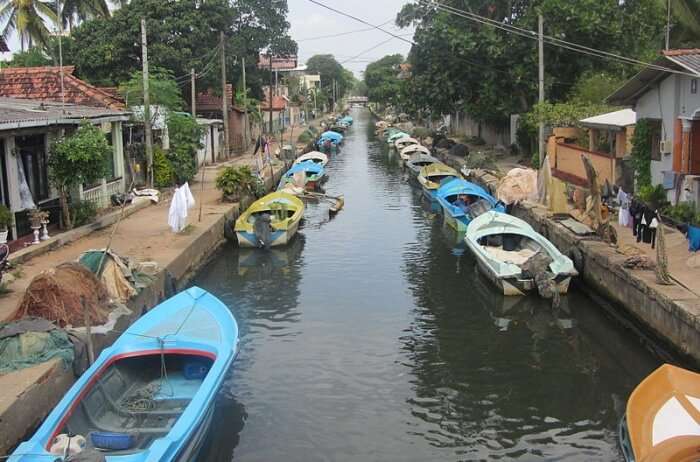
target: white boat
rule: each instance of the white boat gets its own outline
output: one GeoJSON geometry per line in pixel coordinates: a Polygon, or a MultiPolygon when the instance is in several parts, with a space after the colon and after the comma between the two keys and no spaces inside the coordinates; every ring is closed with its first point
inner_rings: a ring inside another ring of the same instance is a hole
{"type": "Polygon", "coordinates": [[[299,164],[303,162],[310,161],[321,165],[325,167],[329,160],[327,155],[323,153],[316,151],[311,151],[311,152],[304,154],[299,157],[294,161],[294,165],[299,164]]]}
{"type": "Polygon", "coordinates": [[[498,212],[489,211],[472,220],[467,227],[465,242],[475,256],[480,270],[507,295],[520,295],[537,288],[535,276],[524,269],[526,262],[542,251],[551,261],[547,269],[552,274],[558,294],[565,294],[568,290],[571,277],[578,274],[570,258],[564,255],[549,241],[537,232],[526,222],[516,217],[498,212]]]}
{"type": "Polygon", "coordinates": [[[410,137],[404,137],[397,139],[394,143],[394,145],[397,151],[400,152],[406,147],[412,145],[420,145],[420,143],[417,139],[410,137]]]}
{"type": "Polygon", "coordinates": [[[399,151],[401,160],[405,162],[409,160],[414,154],[421,153],[428,155],[431,155],[431,151],[426,147],[419,144],[413,144],[405,147],[399,151]]]}

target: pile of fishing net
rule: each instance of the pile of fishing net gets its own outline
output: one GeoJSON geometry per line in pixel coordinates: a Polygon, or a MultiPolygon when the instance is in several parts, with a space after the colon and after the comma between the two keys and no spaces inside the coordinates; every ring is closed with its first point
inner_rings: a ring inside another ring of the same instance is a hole
{"type": "Polygon", "coordinates": [[[115,253],[108,250],[89,250],[80,255],[79,259],[79,263],[89,269],[93,274],[98,275],[108,294],[111,299],[121,303],[125,303],[137,293],[137,273],[130,268],[128,260],[121,257],[115,253]]]}
{"type": "Polygon", "coordinates": [[[532,169],[520,168],[514,168],[509,171],[506,176],[500,179],[497,189],[497,198],[507,204],[516,203],[523,201],[537,201],[538,195],[538,172],[532,169]]]}
{"type": "Polygon", "coordinates": [[[72,326],[84,326],[85,312],[87,311],[92,325],[104,324],[108,318],[109,295],[103,284],[97,279],[89,269],[78,263],[64,263],[54,268],[43,272],[34,278],[27,289],[12,319],[18,319],[30,316],[40,317],[55,322],[59,327],[72,326]]]}
{"type": "Polygon", "coordinates": [[[532,277],[537,287],[539,295],[543,298],[547,299],[551,299],[554,307],[558,307],[560,302],[560,294],[555,280],[555,276],[550,270],[550,266],[553,260],[549,255],[542,251],[538,251],[523,264],[521,266],[523,273],[532,277]]]}
{"type": "Polygon", "coordinates": [[[36,318],[25,318],[20,320],[0,324],[0,374],[6,373],[25,368],[57,358],[62,359],[66,367],[74,360],[74,350],[73,345],[66,332],[57,328],[54,324],[44,319],[36,318]]]}

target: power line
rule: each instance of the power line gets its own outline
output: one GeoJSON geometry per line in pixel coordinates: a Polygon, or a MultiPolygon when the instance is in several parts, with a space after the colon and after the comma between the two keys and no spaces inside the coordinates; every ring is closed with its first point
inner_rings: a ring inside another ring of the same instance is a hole
{"type": "Polygon", "coordinates": [[[350,58],[341,62],[341,65],[349,62],[364,55],[365,54],[378,48],[395,39],[391,36],[390,38],[375,45],[350,58]]]}
{"type": "MultiPolygon", "coordinates": [[[[376,29],[373,27],[371,28],[367,28],[350,31],[333,34],[297,39],[296,42],[300,42],[316,40],[322,39],[339,37],[353,34],[371,31],[376,29]]],[[[380,23],[380,27],[388,24],[394,20],[389,18],[389,20],[381,24],[380,23]]]]}

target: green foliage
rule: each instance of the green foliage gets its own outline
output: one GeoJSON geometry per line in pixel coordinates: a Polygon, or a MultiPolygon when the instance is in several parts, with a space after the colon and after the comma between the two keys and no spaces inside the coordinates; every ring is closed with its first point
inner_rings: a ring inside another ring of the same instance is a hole
{"type": "Polygon", "coordinates": [[[632,147],[631,158],[636,180],[637,186],[642,189],[651,186],[651,126],[649,120],[644,119],[637,121],[632,139],[632,147]]]}
{"type": "Polygon", "coordinates": [[[53,5],[48,2],[40,0],[0,0],[0,17],[2,17],[3,23],[1,32],[4,39],[16,32],[19,36],[21,49],[25,50],[35,45],[46,47],[52,34],[50,27],[50,23],[55,23],[57,18],[53,5]]]}
{"type": "Polygon", "coordinates": [[[540,165],[539,152],[535,151],[532,155],[531,159],[530,164],[533,169],[538,169],[539,171],[540,165]]]}
{"type": "MultiPolygon", "coordinates": [[[[150,104],[162,106],[174,111],[179,110],[185,105],[181,95],[180,89],[171,72],[161,68],[155,68],[150,72],[148,81],[149,87],[150,104]]],[[[124,98],[128,106],[138,106],[143,105],[143,75],[141,71],[134,71],[127,82],[120,85],[119,92],[124,98]]]]}
{"type": "Polygon", "coordinates": [[[14,215],[9,208],[4,205],[0,205],[0,230],[7,230],[14,222],[14,215]]]}
{"type": "Polygon", "coordinates": [[[53,60],[46,56],[41,48],[36,47],[28,50],[14,53],[10,62],[6,63],[8,67],[31,67],[48,66],[53,64],[53,60]]]}
{"type": "Polygon", "coordinates": [[[307,66],[308,72],[321,74],[321,92],[319,92],[317,98],[321,101],[325,96],[327,104],[331,105],[333,100],[333,82],[336,82],[338,99],[342,98],[353,86],[353,79],[352,74],[348,71],[330,54],[314,55],[307,62],[307,66]]]}
{"type": "Polygon", "coordinates": [[[600,72],[588,71],[579,78],[573,88],[570,95],[570,99],[575,102],[583,104],[598,105],[603,105],[606,98],[623,85],[624,79],[618,76],[605,72],[600,72]]]}
{"type": "Polygon", "coordinates": [[[652,185],[644,185],[639,189],[638,196],[640,200],[648,204],[652,207],[657,209],[661,209],[668,204],[666,192],[662,185],[650,186],[652,185]]]}
{"type": "Polygon", "coordinates": [[[547,102],[534,105],[531,111],[523,115],[521,119],[521,126],[525,128],[531,133],[536,133],[540,121],[551,127],[581,127],[580,120],[592,116],[612,111],[610,106],[580,102],[551,103],[547,102]]]}
{"type": "Polygon", "coordinates": [[[168,117],[168,131],[170,139],[170,149],[167,156],[172,166],[177,184],[181,184],[191,181],[195,175],[197,170],[196,159],[197,151],[203,147],[201,140],[203,130],[192,117],[186,114],[174,113],[170,113],[168,117]]]}
{"type": "Polygon", "coordinates": [[[112,149],[107,142],[101,130],[88,122],[83,122],[76,132],[68,137],[61,138],[52,143],[48,160],[49,176],[50,183],[59,191],[65,220],[67,227],[72,229],[71,215],[68,206],[67,196],[71,188],[80,184],[93,183],[104,176],[107,170],[106,161],[110,155],[112,149]]]}
{"type": "Polygon", "coordinates": [[[94,202],[88,201],[79,201],[71,203],[70,208],[71,214],[73,221],[73,225],[77,227],[93,222],[97,214],[97,208],[94,202]]]}
{"type": "Polygon", "coordinates": [[[307,144],[313,140],[313,135],[307,131],[303,131],[298,137],[297,142],[301,144],[307,144]]]}
{"type": "Polygon", "coordinates": [[[247,194],[254,194],[257,188],[258,180],[252,172],[249,166],[245,166],[235,167],[231,166],[224,169],[220,172],[216,179],[216,185],[217,189],[221,190],[225,199],[234,201],[239,200],[242,195],[247,194]]]}
{"type": "Polygon", "coordinates": [[[164,150],[159,147],[154,147],[153,158],[154,184],[156,188],[166,188],[174,185],[175,178],[175,173],[173,167],[164,150]]]}
{"type": "Polygon", "coordinates": [[[401,88],[402,82],[398,77],[399,71],[398,66],[404,62],[403,56],[398,54],[383,57],[379,60],[369,64],[365,71],[364,78],[367,89],[367,95],[371,101],[384,105],[389,104],[396,106],[400,103],[401,88]]]}
{"type": "Polygon", "coordinates": [[[688,223],[692,222],[695,218],[696,214],[696,208],[694,202],[679,202],[678,204],[671,206],[666,207],[663,211],[665,215],[666,215],[678,222],[684,223],[688,223]]]}
{"type": "Polygon", "coordinates": [[[419,139],[424,139],[430,136],[431,134],[430,130],[424,127],[415,127],[412,133],[412,137],[419,139]]]}

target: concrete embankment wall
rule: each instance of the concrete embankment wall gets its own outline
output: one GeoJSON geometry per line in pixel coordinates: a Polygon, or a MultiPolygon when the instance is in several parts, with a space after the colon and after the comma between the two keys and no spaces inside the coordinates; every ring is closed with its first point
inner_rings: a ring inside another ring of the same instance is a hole
{"type": "MultiPolygon", "coordinates": [[[[104,334],[94,333],[93,338],[96,356],[106,347],[112,344],[125,329],[143,314],[172,293],[185,287],[200,268],[208,262],[225,241],[224,225],[228,219],[235,220],[239,215],[241,209],[245,210],[252,202],[254,198],[246,197],[238,204],[232,204],[214,221],[209,223],[204,229],[198,230],[192,240],[163,268],[156,273],[151,284],[143,289],[127,303],[127,307],[133,311],[131,315],[120,318],[112,331],[104,334]]],[[[30,435],[73,384],[75,379],[72,369],[64,367],[59,359],[22,371],[21,383],[16,383],[16,389],[3,391],[0,416],[0,455],[6,454],[21,441],[30,435]]],[[[285,164],[274,171],[273,177],[266,180],[265,186],[268,191],[274,189],[289,165],[285,164]]]]}

